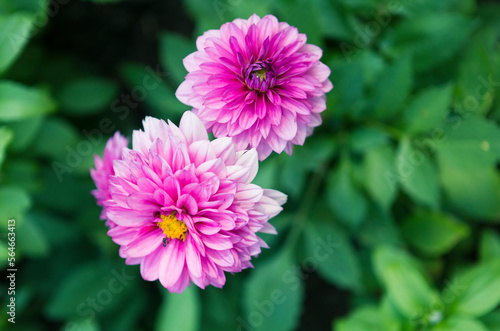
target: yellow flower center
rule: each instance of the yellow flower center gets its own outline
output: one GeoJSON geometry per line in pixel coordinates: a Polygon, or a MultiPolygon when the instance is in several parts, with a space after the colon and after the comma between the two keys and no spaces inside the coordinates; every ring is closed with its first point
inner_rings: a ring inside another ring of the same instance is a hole
{"type": "Polygon", "coordinates": [[[159,215],[162,221],[157,223],[158,227],[162,229],[164,234],[170,239],[179,239],[183,241],[185,240],[187,229],[185,223],[177,219],[175,213],[172,213],[168,215],[159,215]]]}
{"type": "Polygon", "coordinates": [[[262,83],[263,80],[266,80],[266,76],[267,70],[263,68],[262,69],[254,71],[251,73],[258,77],[261,83],[262,83]]]}

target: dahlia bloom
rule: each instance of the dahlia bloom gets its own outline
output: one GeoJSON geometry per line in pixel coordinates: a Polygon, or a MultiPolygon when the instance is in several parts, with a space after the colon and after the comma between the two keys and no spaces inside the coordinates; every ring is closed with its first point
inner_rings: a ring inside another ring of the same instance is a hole
{"type": "Polygon", "coordinates": [[[90,174],[96,185],[96,190],[93,190],[92,193],[96,199],[98,205],[104,207],[101,213],[101,219],[105,219],[106,209],[103,205],[103,201],[110,199],[109,186],[109,176],[114,175],[113,164],[114,160],[121,158],[122,151],[128,144],[128,140],[118,132],[116,132],[113,137],[110,138],[106,144],[102,159],[96,155],[94,156],[95,168],[90,170],[90,174]]]}
{"type": "Polygon", "coordinates": [[[192,107],[207,128],[217,137],[232,137],[237,149],[245,149],[249,146],[257,149],[260,161],[264,159],[273,151],[292,153],[294,144],[302,145],[306,137],[312,134],[313,128],[322,123],[320,113],[326,109],[326,100],[325,93],[331,90],[333,86],[329,80],[330,69],[320,61],[323,52],[319,47],[306,43],[306,34],[300,34],[296,28],[278,20],[274,15],[268,15],[262,18],[254,14],[248,20],[238,19],[221,26],[220,30],[209,30],[197,39],[197,51],[187,56],[183,61],[188,73],[185,80],[176,91],[177,98],[182,102],[192,107]]]}
{"type": "Polygon", "coordinates": [[[237,152],[230,138],[220,138],[209,142],[206,128],[193,112],[185,112],[178,127],[169,122],[148,117],[143,121],[144,131],[138,130],[133,132],[131,150],[118,144],[110,144],[118,148],[113,155],[122,155],[113,161],[113,174],[109,172],[107,183],[103,184],[101,176],[97,176],[99,161],[93,174],[98,190],[107,186],[107,193],[102,194],[106,217],[110,222],[109,236],[120,246],[120,254],[128,264],[139,264],[142,277],[149,281],[159,280],[170,292],[181,292],[192,282],[202,288],[210,284],[221,288],[225,282],[225,272],[237,272],[252,266],[250,259],[260,253],[262,247],[268,247],[256,232],[277,233],[268,220],[280,212],[287,196],[277,191],[264,189],[251,183],[257,172],[258,166],[257,153],[255,149],[237,152]]]}

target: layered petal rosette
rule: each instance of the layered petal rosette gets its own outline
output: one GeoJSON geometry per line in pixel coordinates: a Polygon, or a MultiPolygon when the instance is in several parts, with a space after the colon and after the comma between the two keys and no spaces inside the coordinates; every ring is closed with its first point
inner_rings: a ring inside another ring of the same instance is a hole
{"type": "Polygon", "coordinates": [[[320,61],[323,52],[319,47],[306,43],[306,35],[299,33],[297,29],[271,15],[261,18],[255,14],[247,20],[239,19],[225,24],[218,30],[209,30],[197,39],[197,51],[184,58],[184,65],[189,72],[185,80],[176,91],[176,95],[180,101],[192,107],[207,128],[217,137],[232,136],[237,149],[257,148],[260,160],[265,159],[273,150],[278,153],[285,151],[291,155],[295,144],[302,145],[306,137],[312,134],[313,128],[321,124],[322,120],[320,115],[326,108],[326,100],[325,93],[331,90],[333,86],[329,80],[330,69],[320,61]]]}
{"type": "MultiPolygon", "coordinates": [[[[185,112],[178,127],[169,122],[148,117],[144,120],[144,130],[133,131],[132,149],[121,147],[121,157],[113,160],[113,171],[108,171],[107,195],[102,193],[105,216],[112,224],[108,233],[120,247],[120,255],[125,258],[127,264],[140,264],[142,278],[151,281],[159,279],[162,285],[172,292],[181,292],[192,282],[202,288],[210,284],[221,288],[225,282],[225,272],[238,272],[251,266],[251,257],[259,254],[262,247],[267,247],[264,241],[257,236],[256,232],[277,233],[268,220],[280,212],[287,196],[277,191],[264,189],[251,183],[258,170],[258,157],[255,149],[237,152],[231,138],[221,138],[209,141],[206,129],[196,115],[191,112],[185,112]]],[[[106,187],[98,173],[101,162],[97,162],[93,177],[99,190],[106,187]]]]}

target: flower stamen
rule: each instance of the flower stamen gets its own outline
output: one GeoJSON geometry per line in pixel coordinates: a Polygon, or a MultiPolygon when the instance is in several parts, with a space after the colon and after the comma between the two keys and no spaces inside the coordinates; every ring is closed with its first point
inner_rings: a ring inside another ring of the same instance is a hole
{"type": "Polygon", "coordinates": [[[270,62],[266,60],[267,61],[259,61],[254,63],[248,64],[243,72],[244,78],[245,83],[250,90],[255,90],[259,92],[265,92],[271,88],[276,84],[276,71],[273,66],[270,62]]]}
{"type": "Polygon", "coordinates": [[[267,70],[265,68],[261,68],[263,69],[252,71],[251,73],[260,79],[261,84],[263,80],[266,80],[266,76],[267,70]]]}
{"type": "MultiPolygon", "coordinates": [[[[167,238],[172,239],[179,239],[184,241],[186,237],[187,227],[184,222],[178,220],[175,213],[172,213],[168,215],[159,215],[162,221],[157,223],[158,227],[162,229],[167,238]]],[[[170,240],[164,240],[164,247],[166,242],[170,240]]]]}

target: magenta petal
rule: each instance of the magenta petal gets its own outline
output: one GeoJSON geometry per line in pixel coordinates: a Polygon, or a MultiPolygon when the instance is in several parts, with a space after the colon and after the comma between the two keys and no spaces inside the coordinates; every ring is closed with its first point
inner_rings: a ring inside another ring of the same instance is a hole
{"type": "Polygon", "coordinates": [[[179,278],[184,268],[185,264],[185,249],[184,245],[178,240],[172,240],[163,250],[163,252],[160,258],[159,267],[159,279],[161,283],[164,287],[168,288],[175,284],[179,278]]]}
{"type": "Polygon", "coordinates": [[[191,242],[191,238],[188,237],[186,243],[186,262],[190,272],[196,277],[201,277],[202,275],[201,261],[199,252],[195,249],[194,243],[191,242]]]}
{"type": "Polygon", "coordinates": [[[133,211],[133,210],[121,208],[110,208],[106,215],[108,219],[121,226],[129,227],[130,226],[141,226],[146,224],[150,222],[154,219],[153,215],[148,213],[142,213],[133,211]]]}
{"type": "Polygon", "coordinates": [[[198,212],[198,206],[196,201],[192,196],[188,194],[183,194],[185,195],[180,196],[178,200],[177,201],[177,206],[178,208],[186,210],[190,215],[196,215],[198,212]]]}
{"type": "Polygon", "coordinates": [[[226,137],[222,138],[219,138],[212,141],[210,143],[217,157],[222,159],[225,163],[231,165],[236,162],[236,151],[234,145],[230,137],[226,137]]]}
{"type": "Polygon", "coordinates": [[[176,282],[168,288],[169,291],[173,293],[182,293],[185,289],[190,283],[190,280],[189,275],[187,269],[183,269],[181,274],[176,282]]]}
{"type": "Polygon", "coordinates": [[[252,184],[239,184],[238,187],[238,191],[235,195],[235,198],[242,201],[257,202],[262,198],[263,192],[262,188],[256,185],[252,184]]]}
{"type": "Polygon", "coordinates": [[[145,256],[151,253],[158,247],[162,244],[162,238],[164,238],[163,232],[155,225],[150,227],[148,232],[142,234],[128,244],[123,252],[128,256],[133,257],[140,257],[145,256]]]}
{"type": "Polygon", "coordinates": [[[283,116],[281,120],[282,122],[277,126],[273,126],[272,129],[279,137],[285,140],[292,140],[295,136],[297,133],[297,123],[292,113],[287,110],[283,111],[283,116]]]}
{"type": "Polygon", "coordinates": [[[220,234],[216,234],[218,235],[204,236],[203,237],[203,241],[206,246],[212,249],[217,250],[224,250],[229,249],[233,247],[233,245],[227,236],[220,234]]]}
{"type": "Polygon", "coordinates": [[[203,124],[198,117],[191,112],[187,111],[189,112],[185,112],[181,119],[179,127],[181,131],[182,131],[186,138],[187,143],[189,144],[195,141],[202,140],[208,140],[208,136],[205,128],[203,124]]]}
{"type": "Polygon", "coordinates": [[[131,209],[142,211],[148,211],[153,212],[158,211],[160,207],[155,201],[154,195],[151,193],[146,193],[138,192],[132,194],[127,197],[127,202],[131,209]]]}
{"type": "Polygon", "coordinates": [[[257,173],[258,169],[258,155],[256,150],[252,148],[252,150],[241,152],[236,163],[236,165],[240,165],[248,169],[249,172],[247,182],[248,182],[252,181],[255,177],[257,173]]]}
{"type": "Polygon", "coordinates": [[[222,267],[229,267],[233,265],[234,263],[234,258],[232,254],[229,251],[225,250],[216,250],[208,249],[206,254],[210,257],[213,262],[222,267]]]}
{"type": "Polygon", "coordinates": [[[188,148],[191,161],[197,166],[209,160],[215,159],[215,153],[212,148],[208,140],[201,140],[193,143],[188,148]]]}
{"type": "Polygon", "coordinates": [[[158,265],[162,250],[162,247],[159,247],[150,254],[145,256],[142,261],[140,268],[141,275],[145,280],[152,281],[157,280],[159,276],[158,269],[158,265]]]}

